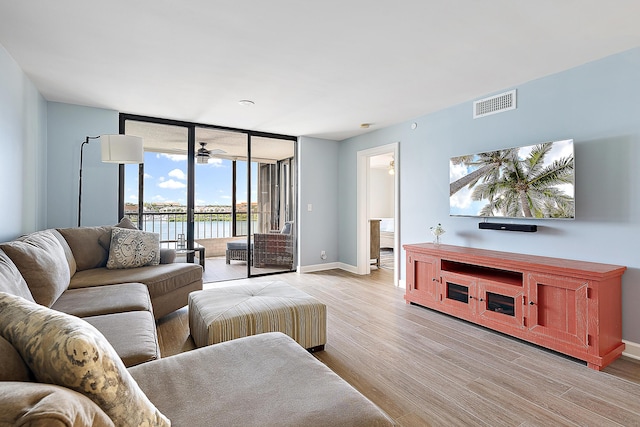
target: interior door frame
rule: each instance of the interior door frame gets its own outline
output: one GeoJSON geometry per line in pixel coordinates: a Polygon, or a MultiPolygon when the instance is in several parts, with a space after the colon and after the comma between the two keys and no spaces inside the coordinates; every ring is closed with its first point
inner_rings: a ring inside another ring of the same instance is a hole
{"type": "Polygon", "coordinates": [[[393,284],[399,287],[400,273],[400,232],[401,228],[400,221],[400,158],[399,154],[400,145],[398,141],[393,143],[359,151],[357,153],[357,243],[357,263],[356,272],[361,275],[370,274],[371,268],[369,254],[370,237],[368,230],[370,189],[370,172],[369,161],[370,157],[384,154],[393,153],[395,170],[394,177],[394,271],[393,284]]]}

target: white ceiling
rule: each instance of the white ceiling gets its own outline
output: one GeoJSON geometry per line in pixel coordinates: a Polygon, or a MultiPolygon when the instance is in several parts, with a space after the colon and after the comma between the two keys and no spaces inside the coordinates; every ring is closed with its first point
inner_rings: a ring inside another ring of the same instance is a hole
{"type": "Polygon", "coordinates": [[[0,44],[9,52],[47,100],[106,108],[123,112],[298,136],[305,135],[338,140],[398,123],[640,45],[640,0],[401,0],[378,2],[359,0],[327,0],[323,1],[277,0],[214,1],[210,0],[121,0],[99,1],[73,0],[0,0],[0,44]],[[237,104],[244,98],[256,102],[250,107],[237,104]],[[370,129],[360,129],[360,123],[372,123],[370,129]]]}

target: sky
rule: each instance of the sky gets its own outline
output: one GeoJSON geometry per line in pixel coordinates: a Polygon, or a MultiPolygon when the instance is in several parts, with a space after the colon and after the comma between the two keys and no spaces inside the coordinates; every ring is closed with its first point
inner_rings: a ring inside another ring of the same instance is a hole
{"type": "MultiPolygon", "coordinates": [[[[150,152],[145,152],[144,163],[144,203],[163,203],[172,202],[186,205],[187,191],[187,156],[150,152]]],[[[217,205],[231,205],[232,199],[232,161],[223,159],[211,158],[208,164],[196,164],[195,190],[196,206],[217,205]]],[[[125,203],[138,203],[138,165],[125,165],[125,203]]],[[[237,161],[237,203],[246,202],[248,198],[246,189],[247,185],[245,162],[237,161]]],[[[252,174],[252,182],[256,181],[255,162],[252,174]]],[[[251,188],[255,195],[256,188],[255,183],[251,188]]]]}
{"type": "MultiPolygon", "coordinates": [[[[481,209],[488,202],[484,201],[473,201],[471,195],[473,189],[469,191],[468,187],[465,187],[454,194],[450,196],[450,215],[455,216],[477,216],[481,209]]],[[[553,141],[553,146],[549,153],[545,158],[544,167],[550,164],[555,160],[562,157],[573,156],[573,140],[553,141]]],[[[474,167],[468,167],[462,164],[456,165],[450,162],[450,171],[449,182],[451,183],[473,171],[474,167]]],[[[535,145],[533,145],[519,148],[518,156],[522,159],[526,158],[535,145]]],[[[567,184],[558,186],[565,194],[574,197],[574,185],[567,184]]]]}

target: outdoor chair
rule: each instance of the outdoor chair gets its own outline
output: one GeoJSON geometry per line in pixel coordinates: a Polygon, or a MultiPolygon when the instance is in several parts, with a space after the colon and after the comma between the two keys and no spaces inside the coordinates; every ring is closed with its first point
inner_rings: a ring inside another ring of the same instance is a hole
{"type": "Polygon", "coordinates": [[[290,270],[293,268],[293,235],[292,230],[293,226],[293,222],[286,222],[282,230],[269,233],[258,233],[254,234],[254,246],[253,265],[257,268],[262,268],[266,266],[283,266],[290,270]]]}

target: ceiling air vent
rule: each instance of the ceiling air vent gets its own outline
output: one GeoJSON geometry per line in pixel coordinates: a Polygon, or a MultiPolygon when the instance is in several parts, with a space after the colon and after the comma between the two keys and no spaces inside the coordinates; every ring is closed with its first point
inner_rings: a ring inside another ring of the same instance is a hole
{"type": "Polygon", "coordinates": [[[473,105],[473,119],[478,118],[493,114],[500,113],[506,111],[511,110],[516,108],[516,90],[507,92],[490,97],[475,101],[473,105]]]}

